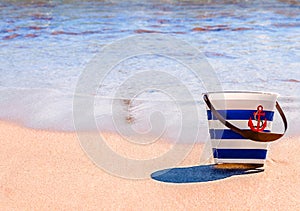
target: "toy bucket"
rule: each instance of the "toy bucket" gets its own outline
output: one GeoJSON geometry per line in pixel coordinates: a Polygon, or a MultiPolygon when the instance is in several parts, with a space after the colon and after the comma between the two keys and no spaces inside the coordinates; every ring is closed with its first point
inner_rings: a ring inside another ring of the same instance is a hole
{"type": "Polygon", "coordinates": [[[209,126],[209,130],[211,141],[214,160],[216,164],[226,163],[241,164],[258,164],[263,165],[267,156],[268,146],[269,142],[277,140],[284,135],[287,128],[287,122],[284,114],[277,101],[278,95],[273,93],[249,92],[215,92],[204,94],[204,99],[207,105],[207,114],[209,126]],[[272,133],[272,124],[275,108],[277,109],[284,122],[285,130],[283,134],[272,133]]]}

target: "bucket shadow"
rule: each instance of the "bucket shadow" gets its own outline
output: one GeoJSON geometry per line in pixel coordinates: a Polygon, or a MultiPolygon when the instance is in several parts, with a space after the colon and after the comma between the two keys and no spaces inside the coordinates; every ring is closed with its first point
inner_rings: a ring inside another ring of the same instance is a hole
{"type": "Polygon", "coordinates": [[[202,165],[200,166],[196,166],[180,168],[173,168],[157,171],[151,174],[151,178],[158,181],[170,183],[197,183],[204,182],[215,181],[227,178],[232,176],[250,174],[262,172],[265,170],[261,169],[225,169],[215,168],[215,165],[202,165]]]}

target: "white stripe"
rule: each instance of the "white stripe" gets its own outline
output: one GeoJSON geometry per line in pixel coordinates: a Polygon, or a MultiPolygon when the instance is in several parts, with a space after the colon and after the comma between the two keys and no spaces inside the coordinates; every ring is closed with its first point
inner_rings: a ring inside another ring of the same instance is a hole
{"type": "MultiPolygon", "coordinates": [[[[228,120],[228,122],[229,122],[235,126],[241,129],[249,129],[248,122],[248,120],[228,120]]],[[[218,120],[209,120],[209,128],[212,129],[230,129],[227,127],[218,120]]],[[[266,126],[265,130],[271,130],[272,128],[272,121],[267,121],[267,128],[266,126]]]]}
{"type": "Polygon", "coordinates": [[[275,102],[278,97],[278,94],[274,93],[270,93],[246,92],[221,92],[217,93],[208,93],[208,95],[209,99],[216,100],[225,100],[223,99],[232,100],[254,100],[258,101],[262,100],[271,101],[275,102]]]}
{"type": "Polygon", "coordinates": [[[223,163],[241,163],[245,164],[243,163],[256,164],[264,164],[265,160],[266,159],[220,159],[214,158],[214,162],[218,164],[223,163]]]}
{"type": "Polygon", "coordinates": [[[223,149],[266,149],[267,151],[269,144],[267,143],[261,142],[257,142],[246,139],[223,139],[219,140],[211,140],[211,142],[212,148],[223,149]]]}

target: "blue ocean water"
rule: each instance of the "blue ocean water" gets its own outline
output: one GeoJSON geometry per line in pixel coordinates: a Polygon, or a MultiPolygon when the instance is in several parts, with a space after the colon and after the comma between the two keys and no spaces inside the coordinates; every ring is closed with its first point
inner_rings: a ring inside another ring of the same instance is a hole
{"type": "MultiPolygon", "coordinates": [[[[195,1],[166,0],[140,1],[98,1],[94,0],[84,1],[43,0],[39,1],[19,1],[1,0],[0,8],[0,118],[21,123],[29,127],[54,130],[73,131],[74,127],[72,110],[74,93],[78,79],[89,62],[104,47],[120,39],[124,39],[130,36],[145,34],[150,36],[154,33],[171,36],[189,43],[203,53],[215,72],[224,90],[240,90],[274,92],[281,94],[279,100],[288,116],[290,128],[289,134],[299,134],[300,86],[300,4],[295,1],[279,1],[275,0],[255,1],[195,1]]],[[[199,105],[201,139],[207,139],[208,133],[204,105],[200,95],[207,90],[194,77],[184,65],[160,56],[146,55],[136,58],[130,58],[117,64],[102,84],[97,93],[88,93],[95,97],[95,117],[110,114],[111,110],[109,99],[114,99],[114,92],[125,79],[139,71],[150,70],[165,71],[180,77],[190,90],[199,105]]],[[[169,96],[155,92],[140,93],[139,98],[131,104],[124,119],[124,124],[131,124],[138,132],[146,132],[151,126],[149,121],[152,111],[158,111],[165,116],[167,128],[166,137],[173,137],[180,129],[180,110],[169,96]]],[[[100,119],[98,122],[99,128],[110,130],[114,127],[114,121],[100,119]]],[[[274,128],[282,128],[279,118],[274,128]]],[[[125,105],[127,99],[120,99],[125,105]]]]}

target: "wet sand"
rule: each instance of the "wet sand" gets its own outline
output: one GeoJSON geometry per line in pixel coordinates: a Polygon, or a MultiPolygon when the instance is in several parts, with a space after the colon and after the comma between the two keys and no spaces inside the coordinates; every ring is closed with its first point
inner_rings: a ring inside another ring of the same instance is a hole
{"type": "MultiPolygon", "coordinates": [[[[245,175],[235,175],[222,179],[206,182],[185,183],[177,184],[160,182],[152,179],[140,180],[129,180],[113,176],[95,166],[83,152],[75,133],[66,133],[35,130],[0,121],[0,210],[7,210],[15,209],[22,210],[68,210],[72,209],[81,210],[152,210],[156,209],[173,210],[225,209],[238,210],[254,210],[258,209],[269,210],[300,210],[300,166],[298,150],[300,146],[300,137],[286,137],[272,144],[268,156],[264,172],[245,175]]],[[[195,166],[199,164],[202,145],[198,143],[180,166],[195,166]]],[[[158,149],[151,148],[148,150],[144,150],[148,157],[153,155],[152,151],[158,149]]],[[[118,138],[113,134],[104,134],[111,141],[118,138]]],[[[160,148],[161,152],[168,148],[168,144],[162,143],[160,148]]],[[[121,148],[127,152],[132,152],[125,145],[121,148]]]]}

